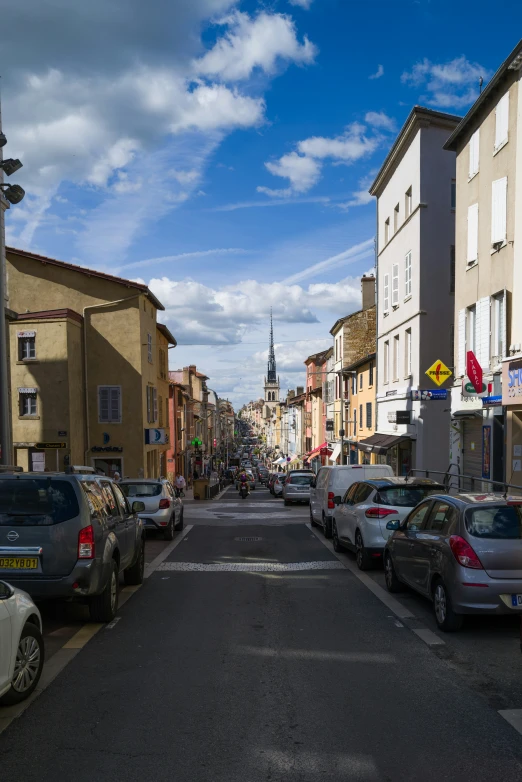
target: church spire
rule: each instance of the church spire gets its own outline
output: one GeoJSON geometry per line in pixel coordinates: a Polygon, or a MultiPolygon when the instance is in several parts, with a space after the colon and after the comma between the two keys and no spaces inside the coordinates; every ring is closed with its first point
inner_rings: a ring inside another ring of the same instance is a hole
{"type": "Polygon", "coordinates": [[[270,341],[268,359],[268,363],[267,380],[269,383],[273,382],[273,383],[277,382],[276,364],[274,347],[273,324],[272,309],[271,307],[270,316],[270,341]]]}

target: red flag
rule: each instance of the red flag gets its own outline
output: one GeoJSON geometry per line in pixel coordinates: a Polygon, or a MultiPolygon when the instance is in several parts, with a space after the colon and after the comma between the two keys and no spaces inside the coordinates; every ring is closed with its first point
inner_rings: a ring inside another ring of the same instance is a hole
{"type": "Polygon", "coordinates": [[[478,394],[482,393],[483,383],[483,371],[475,355],[472,351],[467,351],[467,374],[470,381],[478,394]]]}

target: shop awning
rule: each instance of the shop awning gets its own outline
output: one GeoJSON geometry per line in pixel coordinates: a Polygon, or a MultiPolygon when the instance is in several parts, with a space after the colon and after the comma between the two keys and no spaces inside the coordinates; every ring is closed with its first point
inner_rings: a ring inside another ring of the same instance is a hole
{"type": "Polygon", "coordinates": [[[279,465],[285,463],[286,463],[286,459],[282,457],[280,457],[280,458],[274,461],[273,462],[274,465],[279,465]]]}
{"type": "Polygon", "coordinates": [[[357,448],[366,453],[373,453],[383,455],[387,453],[389,449],[404,441],[412,439],[408,436],[400,435],[375,434],[361,441],[357,442],[357,448]]]}
{"type": "Polygon", "coordinates": [[[332,452],[328,457],[330,461],[335,462],[340,455],[341,451],[341,445],[340,443],[336,443],[332,452]]]}
{"type": "Polygon", "coordinates": [[[325,442],[305,455],[304,457],[304,461],[309,461],[318,456],[320,456],[320,451],[324,448],[328,448],[328,455],[332,454],[327,441],[325,442]]]}

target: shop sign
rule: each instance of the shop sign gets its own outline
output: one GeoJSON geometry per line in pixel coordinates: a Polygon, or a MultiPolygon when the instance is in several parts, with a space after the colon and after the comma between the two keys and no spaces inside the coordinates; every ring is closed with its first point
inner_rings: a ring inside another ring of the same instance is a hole
{"type": "Polygon", "coordinates": [[[488,388],[486,383],[482,382],[481,390],[478,394],[473,384],[474,383],[463,381],[462,384],[462,397],[466,397],[483,398],[487,397],[488,393],[488,388]]]}
{"type": "Polygon", "coordinates": [[[66,437],[67,435],[67,431],[65,430],[62,430],[58,431],[58,436],[61,437],[66,437]]]}
{"type": "Polygon", "coordinates": [[[326,428],[325,426],[326,431],[334,431],[334,420],[332,419],[327,419],[326,422],[326,428]]]}
{"type": "Polygon", "coordinates": [[[34,447],[41,450],[50,449],[63,449],[67,447],[67,444],[64,442],[36,442],[34,447]]]}
{"type": "Polygon", "coordinates": [[[448,395],[448,391],[444,389],[426,390],[419,389],[415,391],[415,389],[411,391],[411,395],[412,401],[418,401],[447,400],[448,395]]]}
{"type": "Polygon", "coordinates": [[[507,405],[522,404],[522,359],[518,359],[504,362],[503,366],[502,383],[502,404],[507,405]]]}
{"type": "Polygon", "coordinates": [[[34,330],[26,330],[24,331],[18,331],[17,333],[17,337],[20,338],[32,338],[36,336],[36,331],[34,330]]]}
{"type": "Polygon", "coordinates": [[[145,430],[145,444],[165,444],[169,442],[168,435],[168,430],[161,428],[150,428],[145,430]]]}
{"type": "Polygon", "coordinates": [[[119,453],[123,452],[123,446],[92,446],[90,450],[94,453],[119,453]]]}
{"type": "Polygon", "coordinates": [[[396,411],[396,424],[408,425],[411,424],[411,411],[407,410],[396,411]]]}
{"type": "Polygon", "coordinates": [[[482,478],[486,479],[490,479],[491,475],[491,425],[485,425],[482,430],[482,478]]]}
{"type": "Polygon", "coordinates": [[[466,360],[467,375],[477,393],[480,395],[483,384],[483,373],[482,368],[473,352],[468,350],[466,360]]]}
{"type": "Polygon", "coordinates": [[[494,407],[502,405],[502,395],[497,395],[499,396],[494,396],[484,397],[482,400],[483,407],[494,407]]]}
{"type": "Polygon", "coordinates": [[[438,386],[440,386],[447,380],[451,377],[452,373],[450,369],[441,361],[437,360],[427,369],[425,374],[438,386]]]}

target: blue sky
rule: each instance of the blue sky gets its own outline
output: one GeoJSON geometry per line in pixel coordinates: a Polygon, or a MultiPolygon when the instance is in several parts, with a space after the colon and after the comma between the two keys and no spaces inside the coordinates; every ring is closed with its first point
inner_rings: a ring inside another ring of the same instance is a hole
{"type": "Polygon", "coordinates": [[[478,76],[488,79],[518,41],[522,9],[510,1],[484,2],[433,0],[275,0],[271,2],[220,0],[132,0],[79,2],[75,0],[26,0],[23,7],[4,8],[0,44],[3,62],[17,62],[2,75],[4,129],[9,140],[8,156],[20,156],[25,166],[15,179],[27,189],[27,199],[8,213],[8,243],[148,283],[168,309],[161,315],[180,342],[170,356],[172,369],[194,362],[210,376],[212,388],[238,405],[260,395],[266,359],[270,306],[274,313],[278,364],[283,390],[302,382],[305,356],[329,345],[329,330],[335,319],[360,307],[360,276],[372,268],[376,208],[367,195],[367,188],[412,106],[417,103],[457,114],[466,112],[478,93],[478,76]]]}

